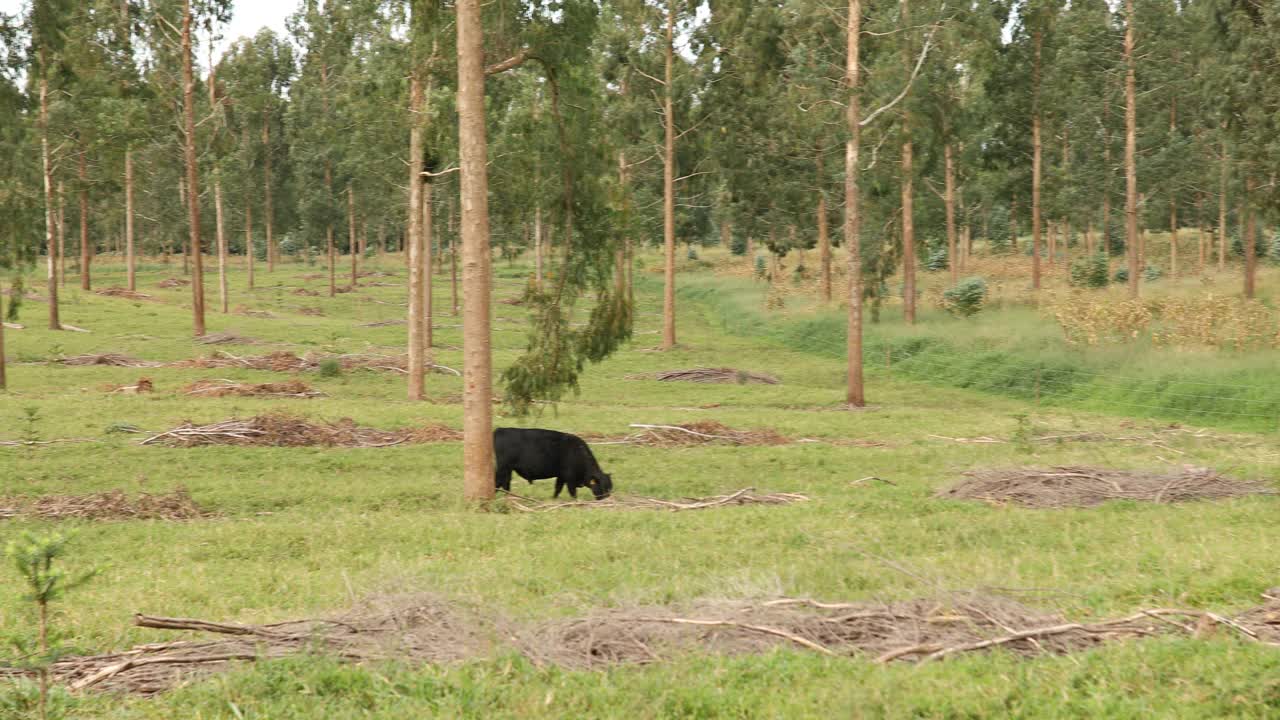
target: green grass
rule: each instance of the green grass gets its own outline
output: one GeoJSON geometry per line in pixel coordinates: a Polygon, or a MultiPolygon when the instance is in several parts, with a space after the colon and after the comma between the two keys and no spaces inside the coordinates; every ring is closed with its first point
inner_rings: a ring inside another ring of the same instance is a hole
{"type": "MultiPolygon", "coordinates": [[[[477,513],[461,505],[461,446],[442,444],[371,449],[141,448],[137,435],[107,433],[117,423],[153,430],[278,410],[387,428],[461,420],[460,404],[407,402],[403,377],[369,371],[305,377],[329,397],[314,400],[192,399],[177,390],[195,378],[280,379],[279,374],[251,371],[10,366],[10,392],[0,397],[1,439],[18,438],[23,407],[39,407],[42,438],[86,438],[95,442],[0,450],[0,496],[121,490],[160,492],[181,484],[218,518],[185,523],[0,521],[0,544],[19,531],[57,526],[77,532],[68,568],[101,567],[102,575],[61,603],[54,620],[88,653],[174,637],[130,626],[132,612],[263,623],[341,611],[355,595],[424,590],[524,622],[577,615],[596,607],[789,594],[839,600],[915,597],[946,588],[1040,588],[1038,603],[1084,619],[1159,605],[1189,605],[1228,611],[1252,605],[1274,581],[1280,541],[1271,497],[1179,506],[1111,505],[1089,510],[1034,511],[934,500],[930,494],[973,467],[1077,462],[1130,468],[1199,463],[1245,477],[1280,480],[1269,438],[1173,439],[1176,452],[1134,443],[1037,445],[1029,455],[1013,444],[963,445],[934,436],[1013,436],[1021,413],[1046,428],[1118,431],[1125,419],[1066,406],[1037,408],[1021,398],[919,382],[904,370],[873,374],[869,388],[876,411],[841,412],[843,362],[814,348],[822,335],[795,318],[780,322],[740,313],[750,332],[708,317],[696,286],[718,287],[725,281],[688,278],[679,316],[680,350],[645,353],[658,339],[660,299],[648,282],[641,289],[637,340],[585,375],[581,395],[536,418],[498,417],[498,423],[623,434],[630,424],[715,419],[733,427],[772,427],[799,438],[883,440],[886,449],[803,443],[776,447],[659,449],[610,445],[596,451],[621,493],[673,498],[746,488],[809,493],[814,501],[790,506],[725,508],[694,513],[477,513]],[[624,380],[628,374],[700,365],[730,365],[778,374],[783,385],[704,385],[624,380]],[[154,396],[108,395],[101,385],[133,383],[141,374],[155,379],[154,396]],[[849,484],[871,474],[897,484],[849,484]]],[[[88,694],[69,700],[73,716],[85,718],[720,717],[1264,717],[1276,713],[1278,654],[1222,634],[1211,639],[1123,643],[1069,658],[1020,659],[997,652],[917,667],[879,667],[862,658],[831,659],[789,650],[731,659],[696,655],[650,667],[584,673],[537,667],[505,655],[454,667],[341,666],[320,657],[263,663],[150,700],[88,694]]],[[[231,303],[279,314],[275,320],[209,313],[210,330],[236,330],[261,344],[217,347],[239,355],[281,349],[350,352],[398,349],[406,328],[359,325],[400,315],[401,289],[373,286],[335,298],[294,296],[294,285],[324,290],[325,279],[302,280],[319,269],[286,264],[249,295],[237,271],[231,303]],[[300,315],[301,306],[324,308],[322,317],[300,315]]],[[[130,301],[67,290],[63,319],[92,333],[57,333],[42,329],[43,309],[32,303],[6,341],[14,359],[110,350],[163,361],[209,353],[190,340],[189,289],[159,290],[154,283],[180,270],[156,266],[139,280],[156,301],[130,301]]],[[[30,632],[31,618],[11,569],[0,570],[0,635],[30,632]]],[[[523,343],[522,308],[496,304],[496,367],[512,361],[523,343]]],[[[429,392],[438,399],[461,391],[459,378],[432,374],[429,392]]],[[[517,272],[498,262],[501,297],[518,293],[517,272]]],[[[95,285],[122,284],[118,267],[104,266],[95,285]]],[[[458,345],[458,328],[440,327],[437,343],[458,345]]],[[[436,362],[459,367],[460,351],[438,350],[436,362]]],[[[436,282],[436,307],[447,306],[448,283],[436,282]]],[[[549,481],[518,491],[549,498],[549,481]]]]}

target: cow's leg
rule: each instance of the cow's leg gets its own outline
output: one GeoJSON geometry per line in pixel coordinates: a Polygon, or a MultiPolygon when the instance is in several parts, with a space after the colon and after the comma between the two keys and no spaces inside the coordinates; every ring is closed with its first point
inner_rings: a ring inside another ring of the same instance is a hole
{"type": "MultiPolygon", "coordinates": [[[[558,498],[561,492],[565,485],[564,479],[560,477],[556,478],[554,493],[553,498],[558,498]]],[[[571,489],[571,493],[573,492],[571,489]]]]}
{"type": "Polygon", "coordinates": [[[509,492],[510,488],[512,471],[511,467],[498,465],[495,469],[495,487],[503,490],[509,492]]]}

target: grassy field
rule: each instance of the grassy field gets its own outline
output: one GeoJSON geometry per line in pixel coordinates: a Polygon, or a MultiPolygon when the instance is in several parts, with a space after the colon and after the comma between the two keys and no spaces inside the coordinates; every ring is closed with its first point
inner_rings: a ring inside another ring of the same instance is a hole
{"type": "MultiPolygon", "coordinates": [[[[880,441],[883,447],[804,443],[765,447],[650,448],[608,444],[595,451],[621,494],[674,498],[718,494],[744,488],[809,494],[813,501],[786,506],[729,507],[698,512],[478,513],[461,505],[461,447],[455,443],[360,449],[142,447],[137,434],[109,432],[121,424],[154,431],[277,410],[389,429],[439,422],[460,427],[459,378],[430,375],[431,403],[409,403],[401,375],[359,371],[306,379],[328,396],[311,400],[195,399],[178,391],[196,378],[278,381],[279,373],[223,369],[67,367],[39,362],[63,354],[119,352],[150,360],[178,360],[212,352],[190,340],[189,288],[158,289],[176,267],[147,266],[138,287],[152,299],[127,300],[67,289],[63,319],[91,333],[49,332],[36,302],[24,308],[24,330],[6,332],[12,389],[0,398],[5,441],[22,434],[24,408],[37,407],[40,439],[84,438],[94,442],[0,449],[0,496],[186,489],[217,518],[194,521],[59,522],[76,533],[67,568],[99,567],[101,575],[60,604],[54,619],[81,652],[98,652],[174,636],[131,627],[133,612],[255,623],[333,614],[365,596],[423,592],[525,624],[580,615],[597,608],[679,604],[697,599],[801,596],[843,601],[929,597],[943,590],[1004,589],[1030,604],[1077,618],[1098,618],[1166,604],[1230,611],[1258,604],[1261,592],[1277,583],[1280,542],[1274,497],[1181,505],[1111,504],[1093,509],[1031,510],[934,499],[931,494],[973,468],[1080,463],[1132,469],[1202,464],[1244,478],[1280,481],[1273,432],[1172,438],[1164,447],[1132,442],[963,444],[944,438],[983,436],[1009,440],[1028,425],[1044,431],[1134,432],[1121,406],[1031,402],[1015,393],[978,392],[898,369],[871,373],[872,410],[843,412],[843,361],[826,346],[790,333],[808,318],[797,311],[771,325],[741,285],[706,273],[689,279],[679,312],[680,350],[655,353],[661,299],[648,279],[640,288],[636,339],[607,362],[589,369],[579,396],[536,418],[498,417],[498,423],[625,435],[630,423],[678,423],[713,419],[735,428],[770,427],[795,438],[880,441]],[[708,385],[626,380],[628,373],[722,364],[777,374],[781,385],[708,385]],[[155,380],[154,395],[108,394],[106,384],[131,384],[143,374],[155,380]],[[873,474],[896,484],[853,482],[873,474]]],[[[797,649],[734,657],[694,654],[654,665],[590,672],[538,667],[511,653],[451,666],[396,664],[346,666],[318,656],[263,662],[150,699],[89,693],[60,699],[68,715],[81,718],[441,718],[1274,717],[1280,709],[1280,652],[1220,632],[1208,638],[1121,642],[1076,655],[1027,659],[999,651],[926,664],[879,666],[862,656],[831,658],[797,649]]],[[[209,313],[210,331],[232,330],[259,343],[216,347],[240,356],[270,351],[400,352],[404,326],[362,327],[366,323],[403,317],[403,267],[390,257],[379,268],[396,275],[332,299],[293,294],[299,286],[325,292],[320,268],[287,264],[248,293],[237,271],[231,304],[276,314],[272,319],[209,313]]],[[[0,634],[30,633],[32,616],[10,567],[0,571],[0,634]]],[[[495,366],[511,362],[523,345],[523,309],[495,303],[495,366]]],[[[436,363],[460,367],[458,321],[441,314],[436,363]]],[[[523,268],[499,262],[497,297],[518,296],[523,268]]],[[[0,519],[0,540],[56,523],[0,519]]],[[[119,269],[106,264],[95,285],[122,285],[119,269]]],[[[552,493],[546,480],[516,491],[543,499],[552,493]]],[[[448,307],[448,284],[437,279],[436,307],[448,307]]],[[[0,717],[23,715],[0,701],[0,717]]],[[[924,327],[949,327],[931,315],[924,327]]]]}

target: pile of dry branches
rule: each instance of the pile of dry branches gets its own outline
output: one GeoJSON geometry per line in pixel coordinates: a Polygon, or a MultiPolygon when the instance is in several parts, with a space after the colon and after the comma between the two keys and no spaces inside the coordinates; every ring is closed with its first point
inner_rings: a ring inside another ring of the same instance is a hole
{"type": "Polygon", "coordinates": [[[956,485],[938,492],[936,497],[979,500],[996,504],[1012,503],[1026,507],[1041,508],[1090,507],[1114,500],[1127,500],[1158,503],[1167,503],[1227,498],[1258,494],[1276,494],[1275,490],[1262,483],[1242,481],[1223,476],[1209,469],[1188,466],[1178,472],[1162,473],[1086,467],[1021,468],[972,471],[964,474],[969,478],[956,485]]]}
{"type": "Polygon", "coordinates": [[[311,316],[324,316],[325,314],[322,308],[318,307],[299,307],[298,312],[304,315],[311,316]]]}
{"type": "Polygon", "coordinates": [[[186,279],[176,278],[168,278],[157,283],[157,286],[161,288],[172,288],[183,287],[189,285],[190,281],[186,279]]]}
{"type": "Polygon", "coordinates": [[[46,520],[81,519],[95,520],[140,519],[156,519],[174,521],[197,519],[211,516],[194,502],[186,489],[179,487],[170,493],[152,494],[142,492],[131,498],[120,490],[82,495],[51,495],[31,497],[14,496],[0,499],[0,518],[22,516],[46,520]]]}
{"type": "MultiPolygon", "coordinates": [[[[197,368],[237,368],[283,372],[298,372],[316,370],[324,360],[336,359],[343,370],[372,370],[407,373],[407,355],[390,355],[374,353],[339,354],[320,354],[308,353],[301,357],[289,351],[278,351],[259,356],[238,356],[222,351],[215,351],[210,357],[198,358],[171,363],[172,367],[197,368]]],[[[458,370],[440,365],[430,365],[430,371],[458,375],[458,370]]]]}
{"type": "Polygon", "coordinates": [[[275,383],[243,383],[231,380],[222,379],[218,380],[199,380],[184,387],[183,392],[188,395],[203,397],[225,397],[229,396],[246,397],[307,398],[324,397],[324,393],[316,390],[300,380],[293,380],[275,383]]]}
{"type": "Polygon", "coordinates": [[[735,383],[739,384],[754,383],[773,385],[779,384],[780,380],[771,375],[730,368],[711,368],[699,367],[697,368],[628,375],[625,379],[636,380],[653,380],[673,382],[720,383],[735,383]]]}
{"type": "Polygon", "coordinates": [[[632,444],[659,447],[678,447],[711,444],[752,445],[777,445],[790,443],[791,439],[772,429],[741,430],[730,428],[716,421],[707,420],[677,425],[629,424],[638,431],[617,439],[607,439],[597,444],[632,444]]]}
{"type": "Polygon", "coordinates": [[[254,310],[243,305],[235,307],[232,312],[238,315],[268,319],[273,319],[277,317],[274,313],[267,311],[254,310]]]}
{"type": "Polygon", "coordinates": [[[137,394],[154,392],[154,384],[151,378],[145,377],[141,377],[134,385],[117,385],[113,384],[105,386],[104,390],[113,394],[137,394]]]}
{"type": "MultiPolygon", "coordinates": [[[[1176,633],[1200,638],[1219,629],[1250,641],[1276,645],[1279,604],[1273,602],[1233,617],[1197,610],[1157,608],[1098,622],[1072,622],[1004,598],[971,594],[892,602],[829,603],[800,598],[783,598],[766,602],[722,601],[697,603],[681,608],[659,607],[608,610],[577,619],[555,621],[521,629],[489,613],[468,612],[430,596],[400,596],[366,604],[334,619],[302,620],[262,625],[229,624],[194,619],[134,615],[136,627],[209,633],[219,638],[152,643],[109,654],[62,658],[53,665],[54,676],[73,690],[98,689],[150,694],[165,691],[188,680],[228,669],[233,662],[282,657],[308,652],[329,655],[349,663],[393,659],[414,662],[445,663],[489,656],[497,649],[493,637],[507,637],[515,650],[536,664],[586,668],[662,661],[687,652],[755,653],[786,645],[832,656],[866,654],[880,662],[937,660],[960,654],[1000,649],[1029,656],[1080,651],[1105,642],[1176,633]]],[[[22,675],[24,671],[0,669],[0,677],[22,675]]]]}
{"type": "Polygon", "coordinates": [[[102,289],[95,291],[95,294],[111,297],[121,297],[129,299],[151,299],[151,295],[130,290],[126,288],[116,286],[102,289]]]}
{"type": "Polygon", "coordinates": [[[403,444],[412,444],[461,440],[461,431],[442,425],[430,425],[393,431],[387,431],[358,426],[348,417],[335,422],[317,423],[292,415],[278,413],[257,416],[247,419],[236,419],[200,426],[189,423],[147,438],[140,443],[184,448],[215,445],[290,447],[385,447],[403,444]]]}
{"type": "Polygon", "coordinates": [[[567,508],[617,510],[655,510],[674,511],[697,510],[735,505],[763,504],[768,505],[785,505],[809,500],[808,496],[797,493],[756,493],[754,488],[746,488],[729,494],[698,498],[687,498],[677,501],[646,497],[624,497],[612,495],[604,499],[588,502],[565,502],[555,501],[543,502],[507,492],[511,507],[524,512],[544,512],[567,508]]]}
{"type": "Polygon", "coordinates": [[[301,296],[319,296],[319,292],[306,288],[299,287],[294,289],[291,294],[301,296]]]}
{"type": "Polygon", "coordinates": [[[87,354],[60,358],[57,362],[69,366],[94,366],[133,367],[137,368],[146,367],[158,367],[160,363],[143,360],[117,353],[104,353],[102,354],[87,354]]]}

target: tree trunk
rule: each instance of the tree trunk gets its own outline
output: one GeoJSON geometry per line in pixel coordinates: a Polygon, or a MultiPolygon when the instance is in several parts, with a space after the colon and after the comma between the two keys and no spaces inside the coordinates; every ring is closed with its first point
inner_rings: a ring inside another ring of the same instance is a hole
{"type": "Polygon", "coordinates": [[[65,240],[66,228],[65,196],[63,183],[60,179],[57,185],[57,215],[56,219],[57,231],[57,250],[58,268],[56,272],[58,284],[65,289],[67,278],[66,255],[66,244],[65,240]]]}
{"type": "Polygon", "coordinates": [[[1244,294],[1247,299],[1251,299],[1255,297],[1257,263],[1256,250],[1257,233],[1255,213],[1253,207],[1254,194],[1256,187],[1252,175],[1246,175],[1246,186],[1245,199],[1242,204],[1244,228],[1242,234],[1242,241],[1244,252],[1244,294]]]}
{"type": "Polygon", "coordinates": [[[1205,267],[1207,260],[1207,248],[1208,240],[1206,236],[1204,212],[1204,193],[1198,193],[1196,201],[1197,207],[1197,226],[1198,248],[1199,253],[1198,262],[1198,270],[1199,274],[1204,275],[1205,267]]]}
{"type": "Polygon", "coordinates": [[[277,255],[277,250],[273,236],[273,223],[274,219],[273,206],[270,137],[270,125],[268,112],[264,110],[263,115],[262,140],[264,148],[264,165],[263,172],[264,194],[264,227],[266,247],[267,273],[274,272],[277,255]]]}
{"type": "Polygon", "coordinates": [[[853,407],[865,407],[863,363],[862,309],[862,262],[860,240],[859,176],[860,128],[860,54],[861,0],[849,0],[846,33],[846,61],[845,89],[848,94],[846,106],[846,129],[844,202],[845,206],[844,239],[848,255],[847,381],[846,402],[853,407]]]}
{"type": "Polygon", "coordinates": [[[822,151],[819,147],[816,157],[817,183],[817,222],[818,244],[820,258],[821,290],[823,301],[829,303],[832,299],[832,253],[828,225],[826,194],[824,188],[824,164],[822,151]]]}
{"type": "Polygon", "coordinates": [[[543,245],[542,218],[541,207],[535,207],[534,234],[535,278],[535,288],[541,291],[543,284],[543,245]]]}
{"type": "Polygon", "coordinates": [[[449,209],[448,222],[448,230],[450,246],[451,286],[451,305],[452,315],[456,317],[459,313],[458,290],[458,251],[459,236],[455,229],[455,194],[450,192],[448,205],[449,209]]]}
{"type": "Polygon", "coordinates": [[[219,299],[221,312],[225,314],[229,312],[228,280],[227,276],[228,246],[225,234],[220,172],[215,169],[214,176],[215,218],[216,239],[218,253],[219,299]]]}
{"type": "Polygon", "coordinates": [[[1032,288],[1038,291],[1041,287],[1041,183],[1042,161],[1041,118],[1039,105],[1041,53],[1043,38],[1042,31],[1037,29],[1034,34],[1034,50],[1032,96],[1032,138],[1033,146],[1032,179],[1032,288]]]}
{"type": "MultiPolygon", "coordinates": [[[[189,265],[189,254],[188,250],[189,246],[189,242],[179,242],[182,252],[182,273],[185,276],[190,274],[189,265]]],[[[187,208],[188,202],[185,177],[179,177],[178,189],[180,204],[183,208],[187,208]]]]}
{"type": "Polygon", "coordinates": [[[1109,92],[1104,88],[1103,127],[1103,169],[1104,173],[1101,230],[1102,247],[1110,258],[1112,250],[1112,243],[1110,230],[1112,189],[1112,171],[1111,167],[1112,147],[1112,138],[1110,124],[1110,112],[1111,108],[1109,92]]]}
{"type": "Polygon", "coordinates": [[[424,310],[423,320],[424,330],[424,342],[428,352],[433,348],[433,287],[432,264],[433,244],[432,185],[429,178],[424,176],[421,197],[422,220],[421,225],[421,246],[419,256],[422,265],[421,270],[423,281],[421,290],[423,297],[422,302],[424,310]]]}
{"type": "Polygon", "coordinates": [[[347,189],[348,221],[349,236],[348,243],[351,256],[351,288],[354,289],[358,283],[358,256],[359,258],[356,230],[354,195],[353,189],[349,184],[347,189]]]}
{"type": "Polygon", "coordinates": [[[1126,12],[1126,29],[1124,39],[1124,57],[1127,69],[1126,78],[1126,144],[1125,155],[1126,177],[1126,240],[1129,246],[1129,275],[1128,282],[1130,295],[1135,298],[1139,295],[1140,267],[1140,254],[1138,228],[1138,197],[1136,167],[1136,74],[1134,53],[1134,0],[1125,0],[1126,12]]]}
{"type": "Polygon", "coordinates": [[[464,311],[464,495],[469,501],[488,502],[494,496],[494,466],[492,434],[492,386],[490,300],[490,250],[487,175],[487,145],[485,123],[483,34],[478,0],[456,0],[458,70],[457,101],[460,136],[463,262],[463,282],[467,301],[464,311]]]}
{"type": "MultiPolygon", "coordinates": [[[[334,239],[334,227],[331,219],[326,225],[326,246],[328,262],[329,290],[329,297],[336,297],[336,247],[334,239]]],[[[326,158],[324,179],[326,195],[331,210],[333,205],[332,166],[331,161],[326,158]]]]}
{"type": "Polygon", "coordinates": [[[89,213],[87,163],[87,150],[82,147],[78,155],[78,171],[79,189],[78,187],[80,238],[80,274],[81,288],[86,291],[91,289],[90,265],[92,256],[89,237],[88,217],[89,213]]]}
{"type": "Polygon", "coordinates": [[[425,399],[425,342],[423,322],[426,316],[422,290],[424,281],[420,262],[421,248],[421,197],[424,186],[420,174],[420,162],[423,155],[423,131],[421,124],[423,101],[423,92],[420,72],[414,71],[410,79],[410,131],[406,257],[409,273],[408,340],[408,399],[416,401],[425,399]]]}
{"type": "Polygon", "coordinates": [[[668,0],[666,21],[665,76],[663,107],[665,136],[664,151],[664,209],[663,218],[664,228],[665,272],[662,350],[672,350],[676,344],[675,325],[675,239],[674,216],[674,149],[675,145],[673,103],[673,42],[676,7],[675,0],[668,0]]]}
{"type": "MultiPolygon", "coordinates": [[[[1175,192],[1176,188],[1170,187],[1169,193],[1170,217],[1170,280],[1176,280],[1178,276],[1178,252],[1177,229],[1177,204],[1175,192]]],[[[1171,141],[1176,131],[1176,98],[1174,98],[1170,107],[1170,135],[1171,141]]]]}
{"type": "MultiPolygon", "coordinates": [[[[915,250],[913,196],[913,147],[911,135],[911,117],[909,111],[904,110],[902,119],[901,194],[902,219],[904,320],[909,324],[914,324],[916,319],[915,267],[916,263],[915,250]]],[[[910,21],[908,0],[901,0],[901,11],[903,32],[909,32],[910,21]]],[[[912,53],[910,40],[903,42],[903,60],[905,70],[910,74],[912,53]]]]}
{"type": "Polygon", "coordinates": [[[948,246],[948,265],[950,269],[951,281],[953,285],[958,283],[960,267],[957,248],[957,236],[955,218],[955,204],[954,161],[952,144],[949,142],[944,145],[944,152],[945,192],[944,197],[948,246]]]}
{"type": "Polygon", "coordinates": [[[193,324],[194,335],[199,338],[205,334],[205,316],[202,253],[201,249],[198,180],[198,164],[195,145],[196,141],[194,113],[194,83],[192,63],[191,29],[192,21],[190,0],[183,0],[182,53],[183,77],[183,101],[185,135],[184,140],[184,151],[186,163],[186,183],[192,272],[193,324]]]}
{"type": "Polygon", "coordinates": [[[134,186],[132,148],[126,148],[124,161],[125,165],[125,200],[126,204],[125,221],[125,246],[126,256],[127,290],[136,291],[136,269],[135,246],[134,217],[134,186]]]}
{"type": "Polygon", "coordinates": [[[1019,225],[1017,220],[1018,202],[1017,195],[1014,194],[1011,201],[1011,206],[1009,218],[1010,225],[1011,245],[1011,249],[1016,253],[1018,249],[1018,237],[1019,225]]]}
{"type": "Polygon", "coordinates": [[[1219,210],[1217,234],[1218,238],[1217,261],[1219,273],[1225,271],[1225,267],[1227,244],[1227,205],[1228,197],[1227,193],[1229,165],[1225,135],[1225,122],[1222,130],[1224,134],[1221,143],[1221,158],[1219,178],[1219,210]]]}
{"type": "Polygon", "coordinates": [[[247,270],[247,286],[249,290],[253,290],[255,282],[255,256],[253,239],[252,234],[252,206],[250,194],[246,191],[245,198],[244,215],[245,219],[244,232],[244,241],[247,270]]]}

